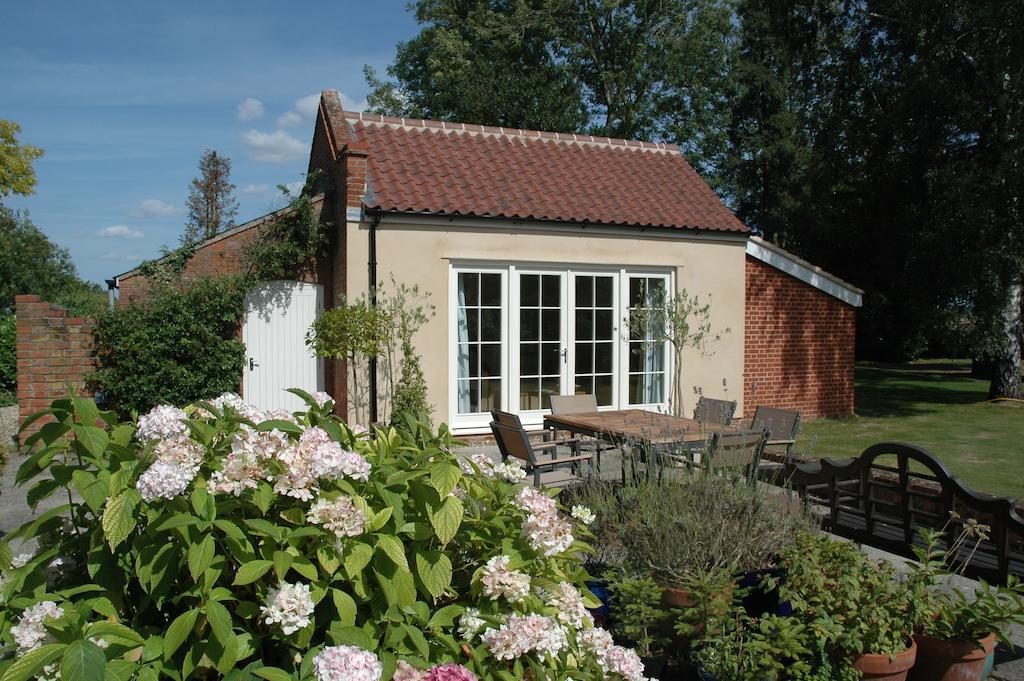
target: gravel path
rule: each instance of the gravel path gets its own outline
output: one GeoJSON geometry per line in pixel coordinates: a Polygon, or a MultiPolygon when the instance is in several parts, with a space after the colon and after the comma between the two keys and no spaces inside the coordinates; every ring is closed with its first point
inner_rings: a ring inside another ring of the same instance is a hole
{"type": "Polygon", "coordinates": [[[0,442],[6,444],[13,440],[18,427],[18,405],[6,407],[0,407],[0,442]]]}

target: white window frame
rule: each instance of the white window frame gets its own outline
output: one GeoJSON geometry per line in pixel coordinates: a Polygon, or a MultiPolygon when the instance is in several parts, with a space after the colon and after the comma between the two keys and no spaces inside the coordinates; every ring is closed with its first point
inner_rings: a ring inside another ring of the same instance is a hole
{"type": "Polygon", "coordinates": [[[542,262],[509,262],[449,260],[449,312],[448,369],[449,422],[453,430],[467,434],[489,432],[490,412],[458,414],[458,274],[463,273],[500,274],[502,283],[501,394],[502,410],[518,414],[526,427],[539,427],[549,410],[519,410],[519,403],[519,274],[560,274],[562,281],[561,336],[560,343],[563,353],[561,381],[562,391],[574,387],[575,367],[575,276],[601,276],[614,275],[613,292],[616,307],[613,311],[614,334],[613,367],[613,405],[599,408],[605,410],[637,408],[663,412],[668,410],[674,376],[672,352],[665,348],[665,380],[663,403],[632,405],[628,403],[628,360],[629,342],[624,323],[628,308],[629,279],[633,277],[652,277],[666,279],[666,291],[673,295],[675,291],[675,267],[630,267],[613,265],[548,263],[542,262]]]}

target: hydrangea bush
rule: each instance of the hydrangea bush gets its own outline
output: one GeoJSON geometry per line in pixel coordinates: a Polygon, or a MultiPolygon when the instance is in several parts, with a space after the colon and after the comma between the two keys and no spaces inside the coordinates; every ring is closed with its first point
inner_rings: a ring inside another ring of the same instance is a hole
{"type": "Polygon", "coordinates": [[[615,645],[606,631],[595,628],[587,607],[598,605],[584,586],[583,562],[592,514],[582,506],[567,514],[550,495],[527,486],[517,465],[495,464],[485,457],[457,458],[447,429],[434,432],[410,419],[407,428],[369,433],[335,419],[328,396],[294,391],[308,403],[307,411],[261,413],[232,394],[182,409],[160,405],[134,422],[121,422],[86,398],[63,398],[32,419],[54,417],[29,439],[30,455],[17,473],[32,505],[55,494],[68,502],[45,512],[0,541],[0,681],[40,678],[64,680],[190,678],[343,681],[468,681],[472,679],[553,679],[641,681],[644,667],[633,651],[615,645]],[[13,556],[8,544],[35,538],[41,547],[36,554],[13,556]]]}

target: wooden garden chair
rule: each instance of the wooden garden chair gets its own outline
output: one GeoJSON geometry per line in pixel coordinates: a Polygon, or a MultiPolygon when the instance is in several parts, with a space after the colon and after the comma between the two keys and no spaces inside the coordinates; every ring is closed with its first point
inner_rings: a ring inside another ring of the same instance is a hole
{"type": "Polygon", "coordinates": [[[768,431],[768,436],[762,456],[765,458],[788,466],[792,464],[793,448],[800,425],[801,416],[799,411],[787,410],[759,405],[756,409],[751,424],[751,430],[768,431]]]}
{"type": "Polygon", "coordinates": [[[730,401],[708,398],[701,396],[699,399],[694,411],[694,419],[698,421],[718,424],[723,426],[727,426],[731,424],[737,405],[737,401],[730,401]]]}
{"type": "MultiPolygon", "coordinates": [[[[574,395],[550,395],[550,406],[552,414],[594,413],[598,411],[598,406],[596,396],[592,394],[578,394],[574,395]]],[[[601,451],[614,449],[614,447],[600,439],[589,438],[581,438],[580,447],[581,451],[593,451],[596,456],[596,468],[600,475],[601,463],[601,451]]],[[[557,433],[552,430],[552,436],[557,438],[557,433]]]]}
{"type": "Polygon", "coordinates": [[[512,414],[495,410],[491,413],[495,420],[490,425],[503,460],[514,458],[524,463],[527,474],[532,475],[534,486],[564,487],[580,482],[582,478],[578,474],[582,463],[592,461],[594,455],[580,453],[580,438],[565,438],[539,443],[531,442],[518,417],[512,414]],[[568,447],[570,456],[559,456],[558,447],[568,447]]]}

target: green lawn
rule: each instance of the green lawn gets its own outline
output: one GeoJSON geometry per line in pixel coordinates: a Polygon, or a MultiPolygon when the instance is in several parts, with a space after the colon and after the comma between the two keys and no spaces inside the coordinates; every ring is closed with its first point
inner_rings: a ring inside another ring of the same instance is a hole
{"type": "Polygon", "coordinates": [[[987,403],[988,382],[970,378],[968,361],[929,360],[899,365],[859,363],[856,370],[856,417],[809,422],[802,425],[796,448],[797,452],[822,457],[856,456],[869,445],[884,441],[905,441],[921,446],[940,458],[958,476],[977,491],[1024,499],[1024,404],[1008,402],[987,403]]]}

